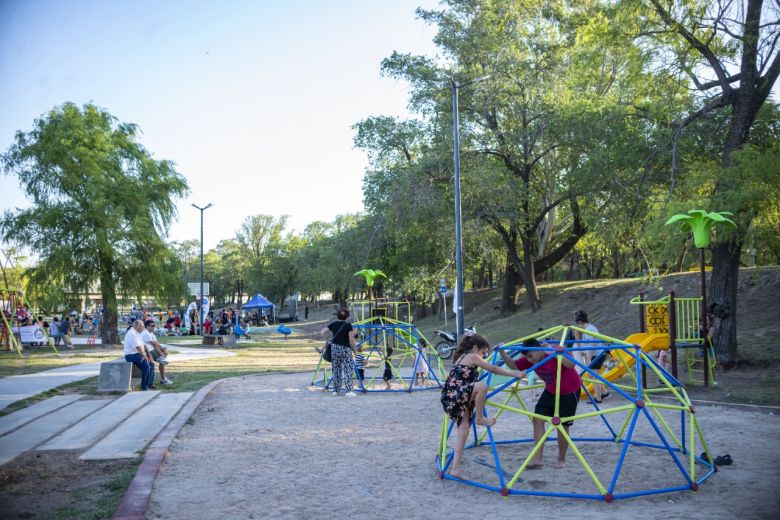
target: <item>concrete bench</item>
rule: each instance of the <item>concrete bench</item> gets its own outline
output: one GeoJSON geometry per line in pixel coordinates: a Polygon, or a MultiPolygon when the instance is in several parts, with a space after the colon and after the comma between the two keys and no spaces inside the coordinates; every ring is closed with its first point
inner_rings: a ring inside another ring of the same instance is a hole
{"type": "Polygon", "coordinates": [[[123,358],[118,358],[113,360],[101,363],[97,387],[97,392],[128,392],[131,388],[134,379],[141,380],[141,374],[139,369],[132,363],[127,361],[123,358]]]}

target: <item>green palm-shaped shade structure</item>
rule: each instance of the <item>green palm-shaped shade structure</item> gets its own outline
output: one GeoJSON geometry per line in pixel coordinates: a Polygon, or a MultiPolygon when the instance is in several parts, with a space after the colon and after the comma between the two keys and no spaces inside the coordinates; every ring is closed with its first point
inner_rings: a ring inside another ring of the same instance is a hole
{"type": "Polygon", "coordinates": [[[371,294],[371,289],[373,288],[376,278],[379,277],[388,278],[381,270],[368,269],[364,269],[355,273],[354,276],[362,276],[365,278],[366,284],[369,290],[369,299],[371,294]]]}
{"type": "Polygon", "coordinates": [[[689,231],[693,233],[695,246],[701,249],[709,247],[711,240],[711,229],[715,224],[726,223],[736,228],[736,223],[726,217],[734,214],[730,212],[709,212],[702,210],[689,210],[687,214],[677,214],[671,217],[664,225],[669,225],[678,222],[682,222],[681,230],[685,231],[689,231]]]}
{"type": "MultiPolygon", "coordinates": [[[[695,246],[700,250],[701,292],[702,296],[700,314],[702,325],[702,338],[706,337],[706,331],[708,330],[706,280],[705,269],[705,249],[709,247],[711,240],[711,230],[714,225],[725,223],[735,227],[735,223],[726,216],[734,215],[729,212],[709,212],[702,210],[689,210],[687,214],[677,214],[671,217],[664,225],[668,225],[678,222],[682,222],[681,230],[693,232],[695,246]]],[[[710,382],[709,346],[705,346],[703,350],[704,382],[705,386],[709,386],[710,382]]],[[[676,375],[676,355],[673,349],[672,356],[672,361],[674,369],[673,375],[676,375]]]]}

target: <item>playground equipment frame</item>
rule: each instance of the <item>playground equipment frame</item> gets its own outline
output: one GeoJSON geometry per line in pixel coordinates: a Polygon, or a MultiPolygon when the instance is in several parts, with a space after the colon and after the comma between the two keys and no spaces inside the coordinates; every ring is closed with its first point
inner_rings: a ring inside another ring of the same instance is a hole
{"type": "MultiPolygon", "coordinates": [[[[380,359],[370,376],[361,380],[355,368],[356,388],[363,393],[384,392],[410,392],[440,389],[446,376],[443,362],[424,335],[412,324],[384,317],[375,317],[356,322],[352,326],[362,337],[355,347],[362,348],[368,362],[374,354],[380,359]],[[386,347],[390,342],[395,344],[393,355],[389,356],[391,370],[393,374],[393,380],[408,383],[402,388],[373,388],[374,383],[383,382],[382,377],[384,370],[384,359],[386,355],[386,347]],[[427,378],[436,384],[430,386],[422,387],[415,386],[417,370],[420,363],[425,363],[427,367],[427,378]],[[400,373],[400,368],[406,368],[405,363],[411,356],[415,357],[412,367],[412,376],[405,376],[400,373]],[[430,347],[423,353],[419,346],[421,340],[425,340],[430,347]]],[[[328,363],[321,357],[312,380],[311,385],[329,389],[332,381],[332,374],[328,363]]]]}
{"type": "MultiPolygon", "coordinates": [[[[682,384],[636,345],[575,327],[559,326],[509,343],[499,348],[509,352],[511,356],[518,355],[520,350],[535,350],[547,353],[544,359],[528,369],[533,370],[551,360],[556,360],[560,374],[563,359],[567,359],[583,371],[583,388],[595,410],[566,417],[559,417],[560,395],[556,392],[553,417],[542,416],[528,410],[518,393],[544,385],[520,386],[520,380],[515,379],[496,385],[491,385],[494,374],[484,372],[482,376],[489,388],[486,405],[497,408],[496,420],[505,410],[546,421],[548,425],[543,435],[511,478],[507,479],[501,465],[497,447],[502,445],[535,442],[532,438],[506,440],[496,440],[490,426],[480,436],[473,416],[470,425],[472,442],[465,446],[466,451],[489,443],[494,465],[479,463],[495,469],[499,485],[492,485],[472,480],[456,478],[446,473],[454,455],[447,447],[447,441],[454,427],[448,416],[444,414],[436,461],[440,478],[460,482],[499,493],[503,496],[523,495],[602,500],[607,502],[634,497],[696,489],[717,470],[695,414],[695,410],[682,384]],[[599,493],[585,493],[542,491],[513,488],[544,442],[555,440],[553,433],[563,436],[597,489],[599,493]],[[685,480],[683,484],[639,491],[616,493],[617,482],[628,451],[631,446],[660,450],[668,453],[685,480]],[[575,359],[571,354],[578,351],[599,349],[622,352],[633,359],[633,370],[626,371],[634,383],[630,386],[611,382],[601,377],[599,373],[575,359]],[[622,445],[617,464],[607,485],[601,482],[576,446],[578,442],[606,442],[622,445]],[[599,416],[611,434],[604,437],[569,437],[562,424],[570,420],[579,420],[599,416]],[[608,409],[601,409],[587,389],[586,378],[605,385],[627,400],[628,404],[608,409]],[[660,443],[643,442],[633,439],[636,423],[643,414],[659,439],[660,443]],[[597,348],[593,341],[586,347],[576,346],[582,342],[564,340],[569,329],[593,335],[605,343],[597,348]],[[563,334],[557,344],[539,347],[524,347],[521,342],[530,338],[543,338],[558,331],[563,334]],[[679,438],[659,411],[664,409],[680,411],[679,438]],[[648,368],[663,381],[665,386],[657,389],[645,389],[644,373],[648,368]],[[653,394],[670,392],[680,401],[678,406],[653,402],[653,394]],[[630,410],[617,433],[607,419],[608,414],[630,410]],[[706,454],[706,459],[695,455],[696,439],[700,440],[706,454]],[[701,464],[705,469],[701,475],[696,476],[696,464],[701,464]],[[502,404],[494,399],[504,393],[509,394],[502,404]],[[513,398],[519,403],[519,407],[508,405],[513,398]],[[664,431],[672,440],[667,440],[664,431]]],[[[497,351],[493,356],[492,363],[499,365],[503,363],[497,351]]],[[[560,376],[556,381],[556,390],[560,390],[560,376]]]]}

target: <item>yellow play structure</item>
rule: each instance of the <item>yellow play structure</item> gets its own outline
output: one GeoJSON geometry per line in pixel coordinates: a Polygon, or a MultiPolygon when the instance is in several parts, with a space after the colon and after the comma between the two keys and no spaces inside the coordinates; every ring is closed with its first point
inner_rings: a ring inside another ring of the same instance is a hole
{"type": "MultiPolygon", "coordinates": [[[[638,346],[640,350],[648,354],[660,351],[670,351],[671,364],[670,371],[676,379],[677,375],[677,360],[678,348],[684,350],[690,384],[709,384],[717,385],[714,378],[714,371],[716,360],[712,346],[700,331],[701,315],[700,308],[701,298],[677,298],[671,290],[669,296],[653,301],[644,300],[641,295],[631,300],[631,304],[639,307],[641,332],[633,334],[625,339],[626,343],[638,346]],[[708,373],[705,378],[705,361],[708,373]],[[708,355],[704,355],[705,343],[708,355]]],[[[634,366],[635,358],[622,350],[612,350],[608,352],[612,360],[599,369],[599,375],[608,381],[614,382],[620,379],[634,366]]],[[[593,380],[585,375],[584,382],[589,392],[593,393],[593,380]]],[[[591,336],[601,339],[606,338],[601,335],[588,332],[591,336]]]]}

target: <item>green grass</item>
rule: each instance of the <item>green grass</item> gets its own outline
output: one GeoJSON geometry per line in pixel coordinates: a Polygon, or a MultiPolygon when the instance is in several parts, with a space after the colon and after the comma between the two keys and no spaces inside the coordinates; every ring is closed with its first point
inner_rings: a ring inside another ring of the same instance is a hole
{"type": "Polygon", "coordinates": [[[289,372],[314,370],[319,360],[319,354],[314,350],[314,346],[320,346],[320,342],[311,340],[279,340],[277,341],[255,341],[229,349],[237,355],[180,362],[173,361],[167,366],[166,376],[173,380],[174,384],[169,386],[157,385],[158,389],[167,392],[195,391],[215,380],[233,377],[272,372],[289,372]]]}
{"type": "Polygon", "coordinates": [[[48,348],[26,349],[22,351],[22,358],[16,352],[6,351],[0,352],[0,377],[6,377],[16,375],[24,375],[77,364],[106,361],[121,355],[121,349],[116,347],[108,347],[104,348],[91,346],[78,346],[72,350],[62,349],[57,355],[48,348]]]}
{"type": "MultiPolygon", "coordinates": [[[[219,379],[272,372],[289,372],[314,370],[319,360],[319,354],[313,349],[321,345],[320,340],[290,339],[291,340],[259,341],[242,344],[229,350],[237,355],[177,362],[172,362],[168,367],[167,376],[174,381],[173,385],[156,385],[157,389],[166,392],[177,392],[196,391],[211,382],[219,379]]],[[[13,403],[0,412],[0,417],[54,396],[71,394],[96,395],[97,376],[65,385],[13,403]]],[[[35,353],[18,362],[5,353],[0,364],[6,371],[26,369],[26,374],[75,363],[67,363],[52,354],[35,353]]],[[[77,363],[114,359],[120,353],[107,351],[105,356],[92,358],[87,354],[73,356],[77,363]]],[[[159,370],[154,378],[159,381],[159,370]]]]}
{"type": "Polygon", "coordinates": [[[70,505],[55,510],[53,518],[59,520],[79,519],[98,520],[109,518],[113,515],[136,472],[143,458],[139,457],[133,460],[130,467],[121,471],[112,478],[97,485],[75,490],[70,494],[70,505]]]}

